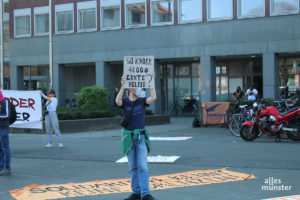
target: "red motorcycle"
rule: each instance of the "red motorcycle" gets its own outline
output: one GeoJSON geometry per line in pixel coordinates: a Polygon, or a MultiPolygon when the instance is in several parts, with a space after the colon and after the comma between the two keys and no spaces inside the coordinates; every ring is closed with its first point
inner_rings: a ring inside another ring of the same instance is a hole
{"type": "Polygon", "coordinates": [[[253,115],[251,121],[244,122],[240,131],[240,136],[246,141],[251,141],[255,139],[259,136],[263,134],[269,134],[276,136],[275,142],[279,141],[283,138],[288,138],[295,141],[300,141],[300,107],[296,107],[289,110],[285,112],[281,113],[273,106],[265,106],[264,104],[260,104],[254,103],[254,110],[253,115]]]}

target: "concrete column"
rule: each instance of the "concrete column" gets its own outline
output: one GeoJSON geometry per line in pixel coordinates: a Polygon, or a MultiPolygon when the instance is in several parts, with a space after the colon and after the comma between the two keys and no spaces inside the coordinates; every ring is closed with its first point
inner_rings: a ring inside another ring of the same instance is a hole
{"type": "Polygon", "coordinates": [[[263,55],[263,98],[269,98],[276,99],[279,95],[279,69],[277,55],[273,53],[266,53],[264,54],[263,55]]]}
{"type": "Polygon", "coordinates": [[[210,56],[201,56],[200,59],[200,67],[201,75],[200,73],[201,89],[201,102],[208,102],[215,101],[216,99],[216,74],[215,59],[210,56]]]}
{"type": "Polygon", "coordinates": [[[97,61],[99,62],[96,62],[95,66],[96,70],[95,68],[96,74],[96,85],[99,87],[104,88],[108,88],[108,85],[107,84],[109,80],[109,74],[108,67],[106,63],[102,61],[97,61]]]}
{"type": "Polygon", "coordinates": [[[24,72],[23,67],[16,66],[12,64],[10,66],[10,89],[13,90],[23,90],[24,88],[24,72]]]}
{"type": "Polygon", "coordinates": [[[157,61],[155,61],[154,66],[155,71],[156,75],[155,82],[155,86],[157,98],[155,102],[154,103],[154,113],[157,114],[162,114],[162,101],[161,82],[163,74],[159,73],[161,72],[160,67],[160,63],[157,61]]]}

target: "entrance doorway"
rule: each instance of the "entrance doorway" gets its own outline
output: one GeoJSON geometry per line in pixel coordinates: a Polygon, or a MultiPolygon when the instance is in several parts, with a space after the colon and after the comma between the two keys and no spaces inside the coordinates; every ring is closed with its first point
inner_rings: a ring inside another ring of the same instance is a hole
{"type": "Polygon", "coordinates": [[[164,113],[168,113],[173,115],[177,115],[183,112],[186,114],[191,114],[194,112],[185,112],[191,110],[185,110],[186,100],[190,99],[194,99],[196,102],[196,104],[199,104],[200,96],[200,64],[195,62],[176,62],[174,63],[161,64],[161,69],[163,76],[161,84],[161,88],[163,92],[162,103],[162,109],[164,113]],[[178,113],[173,112],[175,108],[178,113]]]}
{"type": "Polygon", "coordinates": [[[231,99],[231,95],[235,92],[237,86],[240,86],[244,93],[251,85],[258,90],[259,96],[263,96],[263,90],[262,92],[263,87],[262,68],[262,57],[256,58],[251,58],[224,60],[217,60],[216,65],[216,101],[226,101],[231,99]]]}

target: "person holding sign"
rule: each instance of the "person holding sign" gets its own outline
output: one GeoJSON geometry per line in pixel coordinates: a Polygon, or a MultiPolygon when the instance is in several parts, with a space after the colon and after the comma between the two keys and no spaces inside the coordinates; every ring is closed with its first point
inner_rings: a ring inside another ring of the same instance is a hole
{"type": "Polygon", "coordinates": [[[45,119],[46,133],[47,135],[48,143],[45,147],[49,148],[53,147],[52,142],[52,129],[54,129],[54,130],[59,142],[59,147],[61,148],[63,147],[61,135],[60,133],[58,120],[56,112],[57,104],[57,99],[55,96],[55,91],[52,89],[49,93],[49,95],[48,96],[44,95],[42,91],[40,91],[41,96],[45,99],[47,100],[46,107],[45,119]]]}
{"type": "MultiPolygon", "coordinates": [[[[130,121],[128,125],[122,129],[122,150],[124,155],[127,155],[130,173],[132,194],[124,200],[155,200],[150,194],[149,185],[149,176],[147,160],[147,156],[150,151],[150,142],[148,133],[145,127],[145,107],[153,103],[156,99],[156,94],[155,87],[150,89],[151,97],[138,97],[136,94],[136,88],[129,88],[130,96],[122,99],[126,82],[126,78],[123,74],[121,81],[122,86],[117,96],[115,101],[117,106],[121,107],[123,110],[124,116],[130,112],[131,112],[130,121]]],[[[152,77],[154,80],[155,74],[153,73],[152,77]]]]}

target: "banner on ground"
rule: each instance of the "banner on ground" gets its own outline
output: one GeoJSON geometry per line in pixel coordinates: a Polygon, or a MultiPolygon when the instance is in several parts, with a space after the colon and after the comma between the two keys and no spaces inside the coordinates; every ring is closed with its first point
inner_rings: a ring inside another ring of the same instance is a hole
{"type": "Polygon", "coordinates": [[[42,129],[42,125],[41,118],[42,114],[41,97],[39,91],[27,91],[7,90],[3,90],[2,92],[4,97],[10,101],[15,106],[17,114],[17,118],[15,123],[9,127],[18,128],[42,129]]]}
{"type": "Polygon", "coordinates": [[[206,103],[202,103],[203,113],[203,124],[223,124],[224,122],[224,117],[229,107],[229,102],[204,102],[206,103]]]}
{"type": "MultiPolygon", "coordinates": [[[[110,180],[100,180],[82,183],[74,183],[50,185],[29,185],[21,189],[8,192],[17,200],[39,200],[62,199],[77,197],[91,196],[121,193],[127,193],[131,192],[130,179],[114,179],[110,180]]],[[[215,170],[201,170],[157,176],[150,177],[150,190],[163,190],[173,188],[179,188],[192,186],[196,186],[229,182],[236,181],[242,181],[257,178],[253,175],[231,171],[224,169],[217,169],[215,170]]]]}
{"type": "Polygon", "coordinates": [[[279,197],[267,199],[262,199],[265,200],[300,200],[300,195],[293,195],[295,196],[291,196],[279,197]]]}
{"type": "Polygon", "coordinates": [[[154,88],[154,80],[153,76],[154,68],[154,56],[125,56],[124,59],[124,66],[123,70],[125,78],[125,88],[154,88]]]}

